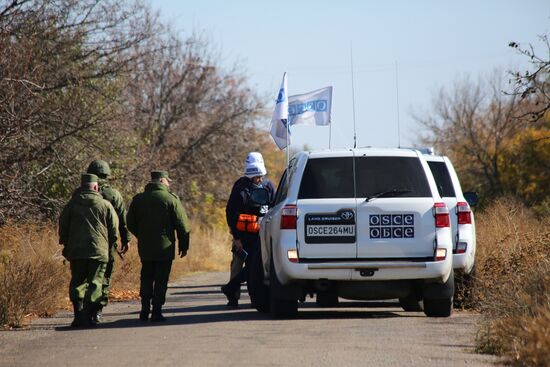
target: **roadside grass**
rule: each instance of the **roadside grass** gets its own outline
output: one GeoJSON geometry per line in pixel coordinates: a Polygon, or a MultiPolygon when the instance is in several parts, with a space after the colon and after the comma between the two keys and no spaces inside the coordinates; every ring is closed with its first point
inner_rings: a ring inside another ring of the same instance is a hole
{"type": "MultiPolygon", "coordinates": [[[[61,254],[62,247],[58,244],[57,227],[54,223],[37,224],[27,223],[9,223],[0,227],[0,325],[9,328],[23,327],[28,320],[34,316],[46,316],[51,315],[60,308],[70,308],[68,296],[68,284],[70,276],[69,262],[64,260],[61,254]]],[[[192,226],[190,250],[184,259],[175,258],[170,279],[174,280],[183,275],[194,272],[228,270],[230,259],[230,238],[226,231],[196,225],[192,226]]],[[[137,243],[134,239],[124,260],[116,258],[110,301],[117,301],[139,298],[140,261],[137,251],[137,243]]]]}
{"type": "Polygon", "coordinates": [[[482,212],[476,214],[477,240],[476,279],[470,302],[482,313],[482,321],[476,337],[476,347],[479,352],[504,356],[508,364],[520,366],[550,366],[550,217],[537,219],[531,210],[511,199],[501,199],[496,201],[482,212]]]}
{"type": "Polygon", "coordinates": [[[68,264],[64,264],[61,254],[61,246],[58,245],[56,228],[49,224],[13,224],[9,223],[0,227],[0,326],[20,327],[24,325],[25,318],[34,315],[46,316],[51,315],[59,308],[65,305],[64,295],[69,278],[68,269],[68,264]]]}

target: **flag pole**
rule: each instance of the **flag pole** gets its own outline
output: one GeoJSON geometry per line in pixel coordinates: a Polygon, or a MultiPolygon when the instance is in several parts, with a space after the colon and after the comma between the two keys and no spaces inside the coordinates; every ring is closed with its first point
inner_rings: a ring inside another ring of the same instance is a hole
{"type": "Polygon", "coordinates": [[[330,122],[329,125],[329,151],[331,148],[331,140],[332,126],[332,122],[330,122]]]}
{"type": "Polygon", "coordinates": [[[401,148],[400,139],[400,111],[399,104],[399,89],[398,68],[398,63],[396,59],[395,64],[395,70],[396,90],[396,98],[397,118],[397,126],[398,144],[398,148],[401,148]]]}
{"type": "MultiPolygon", "coordinates": [[[[289,130],[290,122],[290,117],[287,112],[286,126],[286,130],[287,130],[286,134],[287,146],[286,145],[287,155],[287,170],[286,168],[287,173],[286,178],[287,176],[287,188],[290,183],[289,180],[289,172],[290,152],[290,128],[289,130]]],[[[286,93],[285,97],[287,100],[287,107],[288,105],[288,85],[286,85],[286,88],[285,93],[286,93]]],[[[286,77],[286,73],[285,71],[285,75],[286,77]]]]}
{"type": "Polygon", "coordinates": [[[290,151],[290,142],[289,133],[290,135],[289,127],[290,123],[290,119],[288,116],[286,124],[287,132],[286,136],[287,142],[287,150],[286,154],[287,162],[287,172],[286,176],[287,186],[288,188],[289,182],[289,171],[290,151]]]}
{"type": "Polygon", "coordinates": [[[354,81],[354,76],[353,57],[352,42],[350,42],[350,55],[351,73],[351,77],[352,97],[353,119],[354,139],[354,148],[358,147],[357,146],[357,136],[356,127],[355,106],[355,102],[354,81]]]}

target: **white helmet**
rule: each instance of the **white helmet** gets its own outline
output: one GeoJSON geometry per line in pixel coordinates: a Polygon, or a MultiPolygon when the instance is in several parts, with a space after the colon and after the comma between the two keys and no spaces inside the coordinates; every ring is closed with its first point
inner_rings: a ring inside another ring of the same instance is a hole
{"type": "Polygon", "coordinates": [[[245,163],[244,175],[249,178],[260,176],[265,176],[267,173],[261,153],[257,152],[250,152],[247,157],[245,163]]]}

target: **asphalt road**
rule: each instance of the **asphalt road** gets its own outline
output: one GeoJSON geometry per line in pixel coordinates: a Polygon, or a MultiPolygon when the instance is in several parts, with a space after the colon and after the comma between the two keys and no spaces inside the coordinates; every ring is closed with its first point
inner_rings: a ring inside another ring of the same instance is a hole
{"type": "Polygon", "coordinates": [[[227,310],[219,287],[227,278],[227,273],[208,273],[188,277],[171,285],[165,308],[166,323],[143,323],[138,320],[139,302],[114,303],[105,309],[104,321],[98,329],[76,330],[68,327],[72,317],[68,312],[61,312],[53,318],[35,320],[29,329],[0,332],[0,366],[238,366],[492,366],[498,361],[493,357],[475,354],[473,348],[477,315],[467,312],[455,312],[451,318],[427,318],[421,313],[406,313],[393,302],[362,302],[342,301],[339,308],[319,309],[311,299],[301,306],[298,318],[290,320],[274,320],[268,315],[259,314],[251,308],[245,291],[238,310],[227,310]]]}

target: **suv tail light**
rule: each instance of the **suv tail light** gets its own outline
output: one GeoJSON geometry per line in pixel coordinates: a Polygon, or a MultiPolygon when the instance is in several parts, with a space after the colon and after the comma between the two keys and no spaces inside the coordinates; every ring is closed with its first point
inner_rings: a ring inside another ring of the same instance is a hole
{"type": "Polygon", "coordinates": [[[467,202],[459,202],[458,201],[457,206],[458,224],[471,224],[471,210],[467,202]]]}
{"type": "Polygon", "coordinates": [[[296,205],[290,204],[289,205],[285,205],[282,210],[280,229],[296,229],[297,223],[297,209],[296,205]]]}
{"type": "Polygon", "coordinates": [[[435,221],[436,228],[439,228],[450,227],[450,222],[449,211],[445,203],[441,202],[436,202],[433,207],[434,211],[435,221]]]}

